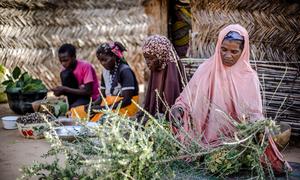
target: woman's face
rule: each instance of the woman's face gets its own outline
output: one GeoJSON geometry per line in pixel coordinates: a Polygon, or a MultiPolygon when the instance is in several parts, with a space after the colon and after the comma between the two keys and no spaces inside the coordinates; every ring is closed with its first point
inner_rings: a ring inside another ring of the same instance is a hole
{"type": "Polygon", "coordinates": [[[160,64],[158,58],[154,55],[146,53],[143,53],[143,55],[145,59],[146,63],[148,67],[151,71],[158,71],[160,68],[160,64]]]}
{"type": "Polygon", "coordinates": [[[238,41],[230,40],[224,40],[221,45],[221,56],[223,65],[230,67],[234,65],[239,59],[242,53],[242,51],[241,46],[240,48],[242,42],[238,41]]]}
{"type": "Polygon", "coordinates": [[[113,70],[115,66],[116,58],[108,55],[100,54],[98,56],[97,54],[97,59],[98,59],[105,69],[109,70],[113,70]]]}

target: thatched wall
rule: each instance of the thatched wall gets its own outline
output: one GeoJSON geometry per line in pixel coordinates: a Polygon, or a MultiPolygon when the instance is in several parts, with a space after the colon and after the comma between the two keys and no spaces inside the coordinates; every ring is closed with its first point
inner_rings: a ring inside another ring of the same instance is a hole
{"type": "Polygon", "coordinates": [[[50,87],[56,86],[59,82],[59,72],[61,67],[58,60],[57,53],[57,48],[62,44],[67,42],[74,44],[77,48],[77,56],[92,62],[100,73],[100,65],[95,56],[95,49],[99,43],[109,40],[119,41],[125,44],[128,50],[126,56],[128,61],[132,66],[137,76],[140,83],[143,82],[144,76],[142,69],[145,67],[142,57],[140,47],[144,38],[148,32],[148,18],[140,1],[136,0],[89,0],[85,1],[79,0],[69,0],[65,1],[55,0],[19,0],[17,1],[5,0],[0,1],[0,62],[10,69],[16,65],[21,66],[35,76],[40,78],[50,87]]]}
{"type": "MultiPolygon", "coordinates": [[[[266,109],[266,114],[278,120],[287,121],[291,123],[300,122],[300,86],[299,69],[300,65],[299,61],[300,57],[300,2],[293,0],[245,0],[241,1],[237,0],[192,0],[191,4],[193,20],[192,25],[192,35],[190,51],[190,56],[197,58],[205,58],[209,57],[213,54],[219,30],[225,26],[232,23],[238,23],[244,26],[248,31],[250,36],[252,65],[258,72],[262,85],[263,93],[263,97],[266,109]]],[[[295,125],[294,128],[300,128],[300,126],[295,125]]]]}
{"type": "Polygon", "coordinates": [[[300,3],[287,3],[290,1],[282,0],[260,0],[256,1],[246,0],[241,1],[237,0],[212,0],[208,1],[204,0],[194,0],[191,2],[193,18],[193,49],[192,56],[197,57],[209,57],[214,51],[214,46],[216,42],[218,33],[222,27],[232,23],[238,23],[244,26],[248,30],[250,38],[252,51],[251,55],[252,55],[251,59],[271,61],[280,61],[297,62],[299,59],[299,54],[297,54],[296,49],[300,47],[300,26],[299,22],[300,16],[300,3]]]}

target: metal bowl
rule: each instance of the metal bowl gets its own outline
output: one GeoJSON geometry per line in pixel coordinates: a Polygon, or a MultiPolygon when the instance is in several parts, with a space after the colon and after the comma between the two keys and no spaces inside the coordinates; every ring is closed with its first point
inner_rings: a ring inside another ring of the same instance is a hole
{"type": "Polygon", "coordinates": [[[76,125],[76,121],[71,118],[63,117],[59,117],[56,121],[59,125],[66,126],[72,126],[76,125]]]}
{"type": "Polygon", "coordinates": [[[61,126],[59,127],[55,127],[54,130],[56,134],[57,134],[60,139],[67,140],[72,140],[77,139],[75,138],[81,134],[81,130],[82,126],[61,126]]]}
{"type": "Polygon", "coordinates": [[[82,136],[87,136],[91,137],[94,136],[94,135],[91,130],[91,128],[93,128],[97,126],[98,124],[96,123],[88,122],[85,128],[85,126],[74,125],[72,126],[65,126],[55,127],[54,130],[56,134],[57,134],[60,139],[65,140],[75,140],[77,137],[82,136]]]}

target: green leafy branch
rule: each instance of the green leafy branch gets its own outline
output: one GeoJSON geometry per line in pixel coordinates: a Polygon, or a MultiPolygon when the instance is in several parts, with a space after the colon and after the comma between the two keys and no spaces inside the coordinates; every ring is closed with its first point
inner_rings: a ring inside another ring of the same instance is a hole
{"type": "Polygon", "coordinates": [[[46,91],[47,89],[46,87],[41,80],[37,79],[35,79],[26,72],[24,72],[22,73],[20,68],[17,65],[12,72],[12,74],[11,75],[7,75],[8,80],[7,80],[1,83],[5,86],[6,86],[6,92],[17,92],[26,93],[35,92],[46,91]]]}

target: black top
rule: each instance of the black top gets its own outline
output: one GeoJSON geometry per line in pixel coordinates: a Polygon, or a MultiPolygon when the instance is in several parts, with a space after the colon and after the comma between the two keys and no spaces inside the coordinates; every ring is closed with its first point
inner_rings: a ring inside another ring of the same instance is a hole
{"type": "Polygon", "coordinates": [[[104,69],[102,74],[101,77],[101,89],[105,89],[105,95],[108,96],[123,96],[121,91],[128,90],[134,90],[134,95],[138,95],[139,89],[138,90],[138,85],[135,74],[134,73],[129,66],[129,65],[121,63],[118,67],[116,72],[104,69]]]}

